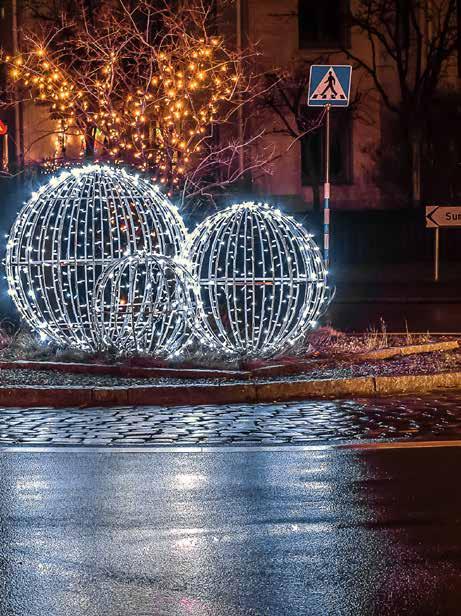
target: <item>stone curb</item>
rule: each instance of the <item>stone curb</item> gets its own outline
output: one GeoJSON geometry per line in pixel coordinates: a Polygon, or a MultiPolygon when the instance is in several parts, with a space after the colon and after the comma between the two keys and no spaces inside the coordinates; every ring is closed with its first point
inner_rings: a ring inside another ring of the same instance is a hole
{"type": "Polygon", "coordinates": [[[443,351],[448,351],[458,349],[459,345],[457,340],[450,340],[452,341],[437,342],[397,347],[391,347],[357,354],[352,356],[355,361],[361,361],[387,359],[392,357],[416,354],[443,351]]]}
{"type": "Polygon", "coordinates": [[[256,384],[256,402],[266,402],[327,397],[362,396],[374,395],[375,391],[373,377],[354,377],[356,378],[336,379],[331,379],[307,381],[276,382],[256,384]]]}
{"type": "Polygon", "coordinates": [[[461,372],[454,372],[429,375],[421,375],[362,377],[305,381],[277,381],[266,383],[224,383],[219,385],[149,386],[99,388],[73,387],[0,387],[0,407],[52,407],[56,408],[134,406],[150,405],[175,406],[270,402],[279,402],[295,400],[327,398],[359,397],[416,392],[426,392],[441,388],[461,388],[461,372]]]}
{"type": "Polygon", "coordinates": [[[455,372],[451,373],[443,373],[431,375],[384,376],[374,377],[375,390],[375,394],[405,393],[434,390],[440,388],[461,388],[461,372],[455,372]]]}
{"type": "Polygon", "coordinates": [[[113,365],[92,363],[61,362],[22,360],[14,361],[0,361],[0,369],[25,369],[40,370],[76,374],[106,375],[127,378],[171,378],[194,379],[207,379],[234,380],[238,378],[250,377],[251,373],[247,371],[192,368],[181,368],[130,366],[118,364],[113,365]]]}

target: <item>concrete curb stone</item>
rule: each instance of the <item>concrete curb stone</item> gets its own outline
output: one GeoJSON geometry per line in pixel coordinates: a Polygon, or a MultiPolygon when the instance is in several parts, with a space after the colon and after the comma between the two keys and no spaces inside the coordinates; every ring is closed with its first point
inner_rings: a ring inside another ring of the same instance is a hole
{"type": "MultiPolygon", "coordinates": [[[[91,400],[91,405],[98,406],[128,406],[130,403],[128,394],[129,390],[124,387],[114,387],[110,388],[98,387],[93,388],[84,388],[85,390],[89,390],[89,396],[91,400]]],[[[85,406],[89,406],[88,402],[85,406]]]]}
{"type": "Polygon", "coordinates": [[[125,378],[170,378],[193,379],[205,379],[218,378],[222,380],[232,380],[251,376],[250,371],[193,368],[176,368],[132,366],[120,364],[106,364],[31,360],[14,360],[10,361],[0,361],[0,369],[27,369],[49,371],[74,374],[106,375],[125,378]]]}
{"type": "Polygon", "coordinates": [[[120,387],[104,388],[72,387],[0,387],[0,407],[16,407],[20,408],[41,407],[68,408],[75,407],[103,407],[151,405],[160,406],[208,405],[242,403],[278,402],[308,399],[377,396],[391,394],[426,392],[441,388],[461,388],[461,372],[453,372],[430,375],[379,376],[303,381],[278,381],[263,383],[225,383],[217,385],[188,385],[120,387]]]}
{"type": "Polygon", "coordinates": [[[357,378],[335,379],[330,379],[309,381],[276,382],[256,384],[256,394],[258,402],[267,402],[279,400],[286,400],[319,397],[340,397],[349,395],[362,396],[373,395],[375,392],[373,377],[355,377],[357,378]]]}
{"type": "Polygon", "coordinates": [[[431,375],[384,376],[374,377],[375,387],[376,394],[405,393],[421,391],[429,391],[440,388],[461,388],[461,372],[443,373],[431,375]]]}
{"type": "Polygon", "coordinates": [[[195,385],[191,384],[186,386],[135,386],[127,388],[129,405],[155,405],[176,406],[205,404],[223,404],[244,402],[249,403],[256,401],[255,390],[254,385],[246,383],[229,384],[225,383],[221,385],[195,385]]]}
{"type": "Polygon", "coordinates": [[[362,353],[353,356],[354,361],[372,361],[382,359],[387,359],[392,357],[434,352],[447,351],[458,349],[459,345],[457,340],[450,340],[452,341],[434,342],[430,343],[380,349],[362,353]]]}
{"type": "Polygon", "coordinates": [[[0,406],[9,407],[18,407],[25,408],[38,406],[41,407],[76,407],[88,405],[88,401],[93,399],[93,391],[84,388],[72,387],[45,387],[39,388],[31,386],[26,386],[22,387],[0,387],[0,406]]]}

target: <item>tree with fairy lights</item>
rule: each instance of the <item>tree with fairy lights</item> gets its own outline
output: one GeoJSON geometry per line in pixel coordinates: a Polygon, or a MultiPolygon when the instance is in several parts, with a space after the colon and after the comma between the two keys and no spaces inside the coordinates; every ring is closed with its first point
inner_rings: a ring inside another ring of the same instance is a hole
{"type": "MultiPolygon", "coordinates": [[[[239,150],[257,139],[254,135],[239,141],[235,129],[239,108],[255,95],[256,79],[247,69],[253,52],[233,51],[219,34],[219,18],[204,0],[170,2],[166,0],[114,1],[41,2],[33,1],[29,7],[34,23],[42,26],[40,33],[31,29],[22,31],[21,51],[13,56],[2,54],[9,71],[9,102],[27,99],[46,108],[51,118],[58,122],[62,134],[78,134],[82,141],[82,157],[95,158],[134,165],[141,170],[152,172],[153,178],[171,190],[182,187],[185,194],[204,194],[209,186],[218,187],[240,180],[249,169],[237,164],[239,150]]],[[[261,155],[251,161],[252,169],[262,169],[268,157],[261,155]]]]}

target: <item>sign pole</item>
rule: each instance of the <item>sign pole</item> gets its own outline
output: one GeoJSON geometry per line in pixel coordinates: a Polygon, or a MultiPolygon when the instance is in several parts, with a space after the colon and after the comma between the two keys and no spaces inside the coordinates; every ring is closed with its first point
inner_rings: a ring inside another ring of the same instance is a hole
{"type": "Polygon", "coordinates": [[[426,206],[426,228],[430,228],[435,230],[434,241],[434,280],[436,283],[439,279],[440,249],[440,228],[448,228],[461,227],[461,205],[432,205],[430,206],[426,206]]]}
{"type": "Polygon", "coordinates": [[[438,226],[435,230],[435,234],[434,259],[434,280],[436,283],[439,279],[439,232],[440,230],[438,226]]]}
{"type": "Polygon", "coordinates": [[[328,272],[330,258],[329,253],[330,227],[330,105],[326,104],[326,123],[325,146],[325,170],[324,193],[324,255],[325,267],[328,272]]]}
{"type": "Polygon", "coordinates": [[[325,152],[324,161],[325,168],[324,173],[324,209],[323,224],[324,228],[323,239],[324,262],[327,273],[330,261],[330,113],[331,107],[349,107],[352,69],[352,65],[311,65],[310,69],[308,95],[307,105],[311,107],[325,107],[325,131],[324,148],[325,152]]]}

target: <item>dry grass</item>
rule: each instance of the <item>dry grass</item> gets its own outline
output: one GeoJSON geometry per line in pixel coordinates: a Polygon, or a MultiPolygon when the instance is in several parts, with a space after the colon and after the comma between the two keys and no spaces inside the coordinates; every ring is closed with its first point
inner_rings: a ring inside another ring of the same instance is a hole
{"type": "Polygon", "coordinates": [[[312,352],[318,355],[325,356],[347,356],[347,355],[399,346],[422,344],[432,341],[429,333],[423,335],[410,333],[407,325],[405,334],[389,334],[385,321],[381,318],[379,328],[371,328],[363,334],[346,334],[337,331],[330,327],[320,328],[308,335],[304,344],[305,353],[312,352]]]}
{"type": "MultiPolygon", "coordinates": [[[[290,357],[301,357],[305,359],[346,360],[355,354],[397,346],[421,344],[431,341],[429,333],[423,335],[410,333],[407,326],[405,332],[399,335],[389,334],[385,321],[381,320],[379,327],[371,329],[363,334],[346,334],[328,326],[320,328],[310,333],[294,348],[290,350],[290,357]]],[[[12,323],[0,322],[0,360],[7,361],[24,360],[104,363],[111,364],[121,361],[121,357],[112,352],[96,353],[89,353],[68,349],[60,349],[53,345],[41,343],[29,329],[23,326],[17,331],[12,323]]],[[[237,369],[243,364],[236,358],[230,359],[215,351],[211,351],[202,341],[196,339],[182,354],[173,360],[161,362],[165,365],[223,369],[237,369]]],[[[155,362],[155,358],[143,356],[133,356],[125,360],[131,362],[155,362]]]]}
{"type": "Polygon", "coordinates": [[[212,351],[199,340],[194,340],[193,344],[187,346],[182,354],[171,360],[158,360],[150,356],[134,354],[128,357],[122,357],[113,350],[107,350],[96,353],[90,353],[73,349],[62,349],[53,344],[40,342],[36,334],[23,325],[19,330],[11,324],[4,322],[0,324],[0,361],[17,361],[21,360],[57,362],[96,363],[114,364],[120,362],[125,362],[143,365],[163,365],[195,367],[222,369],[236,369],[240,366],[238,359],[223,358],[219,352],[212,351]]]}
{"type": "Polygon", "coordinates": [[[8,323],[4,322],[0,324],[0,360],[6,361],[27,360],[58,361],[88,361],[92,356],[86,353],[68,349],[64,350],[50,344],[45,344],[41,342],[34,333],[25,326],[22,326],[18,329],[8,323]]]}

